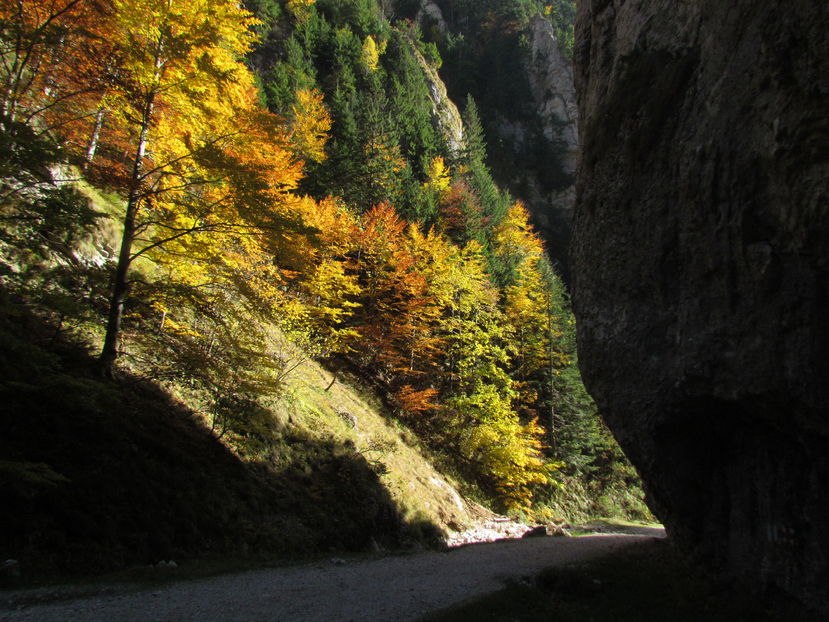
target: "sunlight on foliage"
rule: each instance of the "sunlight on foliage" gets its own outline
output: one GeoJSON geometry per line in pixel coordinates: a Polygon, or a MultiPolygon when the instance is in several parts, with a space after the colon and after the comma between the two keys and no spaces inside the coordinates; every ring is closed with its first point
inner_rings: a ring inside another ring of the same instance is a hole
{"type": "Polygon", "coordinates": [[[325,147],[332,124],[332,120],[324,103],[322,94],[315,89],[301,89],[296,92],[296,101],[291,108],[292,130],[291,140],[297,151],[303,158],[316,162],[320,162],[326,158],[325,147]]]}
{"type": "MultiPolygon", "coordinates": [[[[296,0],[254,3],[257,18],[233,1],[113,0],[111,4],[63,1],[23,0],[0,8],[3,102],[0,143],[0,276],[3,286],[54,322],[54,344],[67,334],[82,335],[100,351],[100,372],[111,377],[126,368],[195,396],[217,435],[231,442],[258,442],[278,433],[266,405],[285,396],[291,377],[312,358],[369,377],[397,417],[470,486],[499,508],[527,513],[544,500],[553,505],[560,477],[600,477],[609,507],[629,475],[580,380],[576,363],[574,323],[563,283],[552,266],[525,206],[498,187],[488,166],[485,130],[474,99],[468,98],[463,117],[465,147],[452,151],[434,124],[431,78],[419,53],[439,65],[444,41],[426,41],[418,25],[391,20],[395,8],[368,0],[296,0]],[[94,188],[95,202],[76,189],[94,188]]],[[[490,36],[501,27],[515,33],[543,8],[538,2],[486,6],[476,23],[490,36]]],[[[548,10],[554,19],[567,21],[571,2],[548,10]]],[[[447,63],[469,42],[457,37],[447,63]]]]}

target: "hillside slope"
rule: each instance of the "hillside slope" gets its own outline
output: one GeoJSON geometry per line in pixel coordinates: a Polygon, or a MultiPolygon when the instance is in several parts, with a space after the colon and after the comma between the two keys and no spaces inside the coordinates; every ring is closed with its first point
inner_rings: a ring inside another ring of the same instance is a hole
{"type": "Polygon", "coordinates": [[[412,436],[385,419],[379,400],[338,380],[327,392],[330,374],[308,360],[290,376],[286,394],[257,415],[258,431],[228,433],[220,440],[205,418],[149,378],[132,373],[115,382],[98,379],[93,359],[78,346],[64,343],[49,351],[43,348],[55,331],[32,315],[8,314],[15,307],[5,299],[0,354],[2,409],[0,413],[0,489],[4,498],[0,542],[1,556],[18,560],[25,578],[94,573],[163,560],[218,556],[298,558],[330,551],[356,551],[438,544],[446,529],[459,529],[473,521],[470,507],[418,451],[412,436]]]}

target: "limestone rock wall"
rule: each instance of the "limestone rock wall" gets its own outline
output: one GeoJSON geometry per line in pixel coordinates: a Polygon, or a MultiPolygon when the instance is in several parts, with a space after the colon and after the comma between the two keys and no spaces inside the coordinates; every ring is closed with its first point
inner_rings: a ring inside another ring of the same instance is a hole
{"type": "Polygon", "coordinates": [[[829,610],[829,216],[829,4],[824,0],[734,0],[582,0],[579,10],[575,59],[582,150],[571,253],[581,363],[587,384],[615,434],[644,477],[655,509],[674,538],[688,550],[755,584],[785,591],[825,611],[829,610]]]}
{"type": "Polygon", "coordinates": [[[555,154],[555,158],[527,170],[523,186],[527,195],[524,199],[532,210],[535,221],[550,244],[550,250],[555,253],[561,270],[568,274],[566,255],[571,234],[570,225],[575,197],[575,175],[579,152],[578,125],[578,112],[571,61],[562,54],[551,21],[538,15],[530,24],[528,31],[529,48],[525,63],[538,123],[542,136],[535,139],[547,142],[547,150],[555,154]]]}
{"type": "Polygon", "coordinates": [[[485,115],[496,117],[495,136],[487,136],[489,150],[496,155],[493,172],[515,197],[524,201],[532,214],[534,223],[547,242],[548,250],[565,279],[569,279],[567,254],[571,232],[570,224],[575,197],[575,176],[579,150],[578,135],[578,113],[571,61],[562,54],[551,21],[540,14],[532,20],[522,34],[527,43],[515,43],[515,53],[521,58],[516,70],[522,72],[526,85],[526,102],[517,93],[510,106],[495,110],[484,110],[485,115]],[[504,160],[511,160],[512,166],[504,167],[504,160]]]}
{"type": "MultiPolygon", "coordinates": [[[[578,133],[578,111],[571,62],[562,55],[551,21],[541,16],[536,16],[529,26],[530,53],[527,62],[527,71],[534,101],[544,136],[547,140],[560,146],[561,151],[558,164],[564,173],[571,176],[575,174],[579,150],[578,133]]],[[[568,210],[573,207],[570,203],[568,210]]]]}
{"type": "MultiPolygon", "coordinates": [[[[578,156],[578,117],[571,62],[561,51],[551,21],[540,14],[519,31],[506,30],[493,34],[485,47],[470,45],[462,55],[465,60],[462,64],[457,53],[443,50],[446,55],[444,67],[440,71],[448,86],[449,98],[462,108],[469,93],[475,99],[483,125],[489,154],[488,163],[498,184],[526,204],[532,214],[534,223],[547,242],[548,249],[564,277],[568,277],[567,258],[572,210],[575,199],[575,173],[578,156]]],[[[468,41],[475,39],[475,33],[471,32],[468,13],[481,12],[480,8],[462,8],[456,3],[421,0],[415,15],[424,32],[438,32],[448,39],[453,37],[468,41]]],[[[437,71],[425,67],[431,83],[435,118],[454,154],[464,141],[452,106],[447,106],[446,90],[437,71]]]]}
{"type": "Polygon", "coordinates": [[[451,157],[456,158],[460,157],[466,147],[466,141],[461,114],[454,102],[449,98],[445,84],[436,70],[425,59],[416,46],[412,45],[411,49],[427,80],[432,107],[431,114],[433,123],[439,130],[445,141],[451,157]]]}

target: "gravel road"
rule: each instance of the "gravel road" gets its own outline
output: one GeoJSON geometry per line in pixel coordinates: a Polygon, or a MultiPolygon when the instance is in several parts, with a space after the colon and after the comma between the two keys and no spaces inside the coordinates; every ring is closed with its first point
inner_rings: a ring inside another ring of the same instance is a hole
{"type": "Polygon", "coordinates": [[[650,540],[652,535],[597,535],[573,538],[538,537],[469,545],[442,552],[430,552],[361,560],[330,560],[302,566],[265,569],[177,583],[146,591],[131,590],[116,586],[79,599],[20,607],[7,595],[0,594],[0,621],[71,622],[168,622],[229,622],[233,621],[290,622],[405,621],[416,620],[430,612],[500,589],[505,581],[533,575],[546,567],[586,560],[619,548],[650,540]]]}

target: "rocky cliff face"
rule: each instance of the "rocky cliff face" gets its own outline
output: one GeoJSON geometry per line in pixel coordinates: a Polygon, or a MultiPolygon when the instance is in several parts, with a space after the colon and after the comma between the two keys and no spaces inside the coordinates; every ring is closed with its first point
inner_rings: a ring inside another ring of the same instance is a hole
{"type": "Polygon", "coordinates": [[[514,52],[520,59],[518,67],[527,83],[527,101],[513,99],[508,104],[495,110],[481,110],[485,116],[496,119],[494,135],[488,137],[490,151],[495,154],[494,174],[515,196],[525,202],[532,213],[534,222],[548,243],[548,248],[566,279],[569,275],[567,256],[571,232],[572,209],[575,202],[575,175],[579,149],[578,136],[578,113],[571,61],[562,54],[551,22],[542,16],[536,16],[523,33],[526,44],[516,44],[514,52]]]}
{"type": "MultiPolygon", "coordinates": [[[[562,174],[574,181],[579,150],[578,133],[578,111],[571,62],[564,57],[557,41],[552,23],[539,15],[531,22],[529,30],[529,57],[526,62],[529,79],[536,111],[541,123],[542,131],[545,139],[556,147],[559,154],[556,164],[562,174]]],[[[574,196],[574,185],[565,188],[563,193],[573,197],[560,204],[562,209],[572,210],[574,196]]]]}
{"type": "MultiPolygon", "coordinates": [[[[575,172],[578,153],[577,109],[571,61],[562,54],[551,21],[539,15],[519,29],[506,27],[488,32],[485,45],[470,45],[459,57],[457,51],[446,52],[445,64],[440,74],[446,79],[450,99],[462,106],[468,93],[475,99],[483,122],[490,156],[488,162],[498,183],[527,204],[535,223],[547,241],[549,250],[566,277],[571,214],[575,198],[575,172]]],[[[421,0],[415,17],[425,32],[439,33],[438,39],[474,39],[481,34],[469,30],[469,18],[462,12],[442,11],[439,5],[431,0],[421,0]]],[[[452,149],[462,142],[453,111],[445,107],[446,89],[435,71],[425,68],[431,83],[435,117],[452,149]]]]}
{"type": "Polygon", "coordinates": [[[462,117],[456,105],[448,96],[446,86],[435,69],[430,65],[416,47],[412,46],[412,51],[426,77],[432,106],[431,114],[433,122],[443,136],[450,154],[454,158],[460,157],[466,147],[466,142],[462,117]]]}
{"type": "Polygon", "coordinates": [[[585,378],[613,430],[647,482],[654,508],[680,545],[756,584],[779,588],[826,611],[829,607],[829,350],[829,42],[829,5],[823,0],[755,1],[583,0],[577,26],[576,79],[581,117],[582,152],[572,251],[581,359],[585,378]]]}
{"type": "Polygon", "coordinates": [[[528,192],[526,199],[532,210],[535,219],[553,249],[559,249],[563,252],[560,264],[566,267],[566,256],[570,235],[570,224],[575,197],[575,176],[579,150],[578,133],[578,113],[571,62],[563,56],[550,21],[540,16],[532,21],[529,28],[529,53],[525,62],[537,118],[540,123],[541,135],[540,139],[555,156],[536,169],[530,169],[526,185],[528,192]]]}

